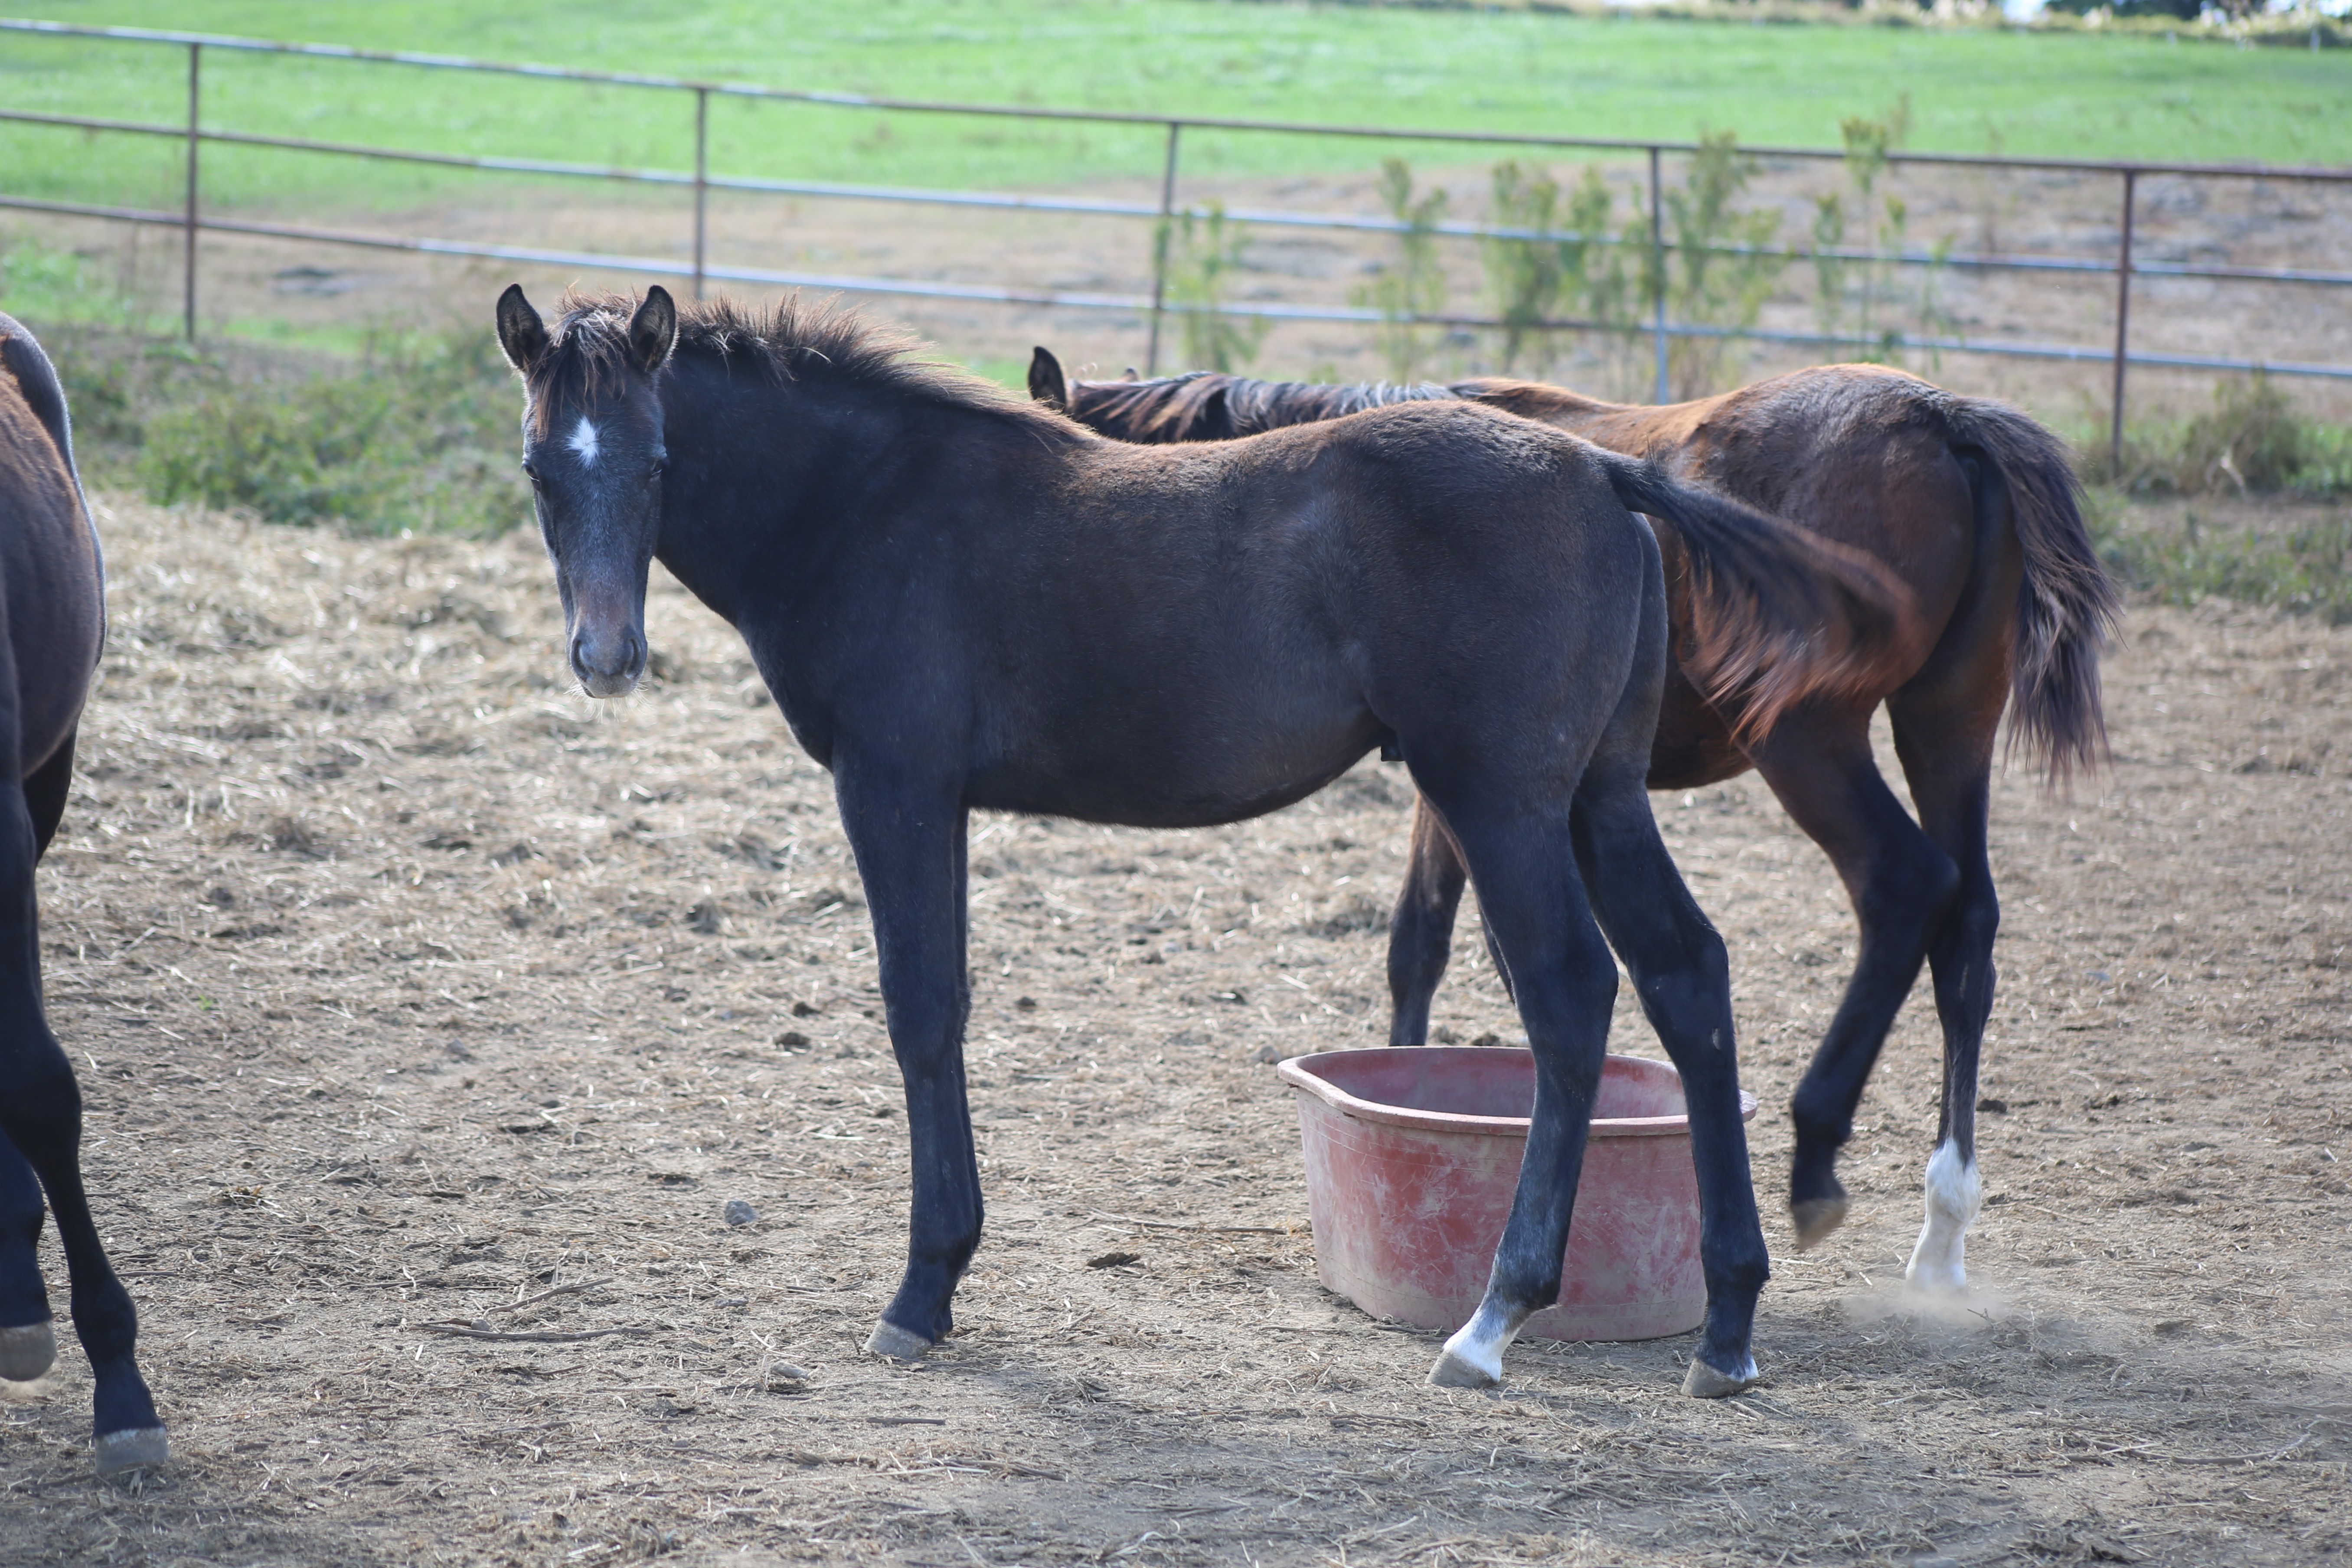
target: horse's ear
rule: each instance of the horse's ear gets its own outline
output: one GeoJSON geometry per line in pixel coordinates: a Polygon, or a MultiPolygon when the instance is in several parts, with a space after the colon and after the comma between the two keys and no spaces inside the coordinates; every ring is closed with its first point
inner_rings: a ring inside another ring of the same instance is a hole
{"type": "Polygon", "coordinates": [[[1042,345],[1033,349],[1033,358],[1028,373],[1028,389],[1033,400],[1060,412],[1068,413],[1070,405],[1069,390],[1066,376],[1057,358],[1042,345]]]}
{"type": "Polygon", "coordinates": [[[632,365],[642,374],[650,375],[659,371],[670,356],[678,336],[677,309],[670,294],[659,285],[652,285],[632,316],[628,328],[628,343],[632,365]]]}
{"type": "Polygon", "coordinates": [[[497,330],[502,352],[512,368],[526,375],[549,348],[549,336],[541,317],[528,300],[519,284],[510,284],[499,299],[495,313],[497,330]]]}
{"type": "Polygon", "coordinates": [[[1128,383],[1137,383],[1139,379],[1139,373],[1135,367],[1129,366],[1124,370],[1121,379],[1128,383]]]}

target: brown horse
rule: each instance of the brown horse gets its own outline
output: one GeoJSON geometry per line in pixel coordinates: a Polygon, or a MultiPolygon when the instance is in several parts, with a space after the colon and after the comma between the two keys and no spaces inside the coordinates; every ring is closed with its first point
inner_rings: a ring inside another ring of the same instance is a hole
{"type": "Polygon", "coordinates": [[[130,1297],[109,1265],[90,1213],[79,1165],[80,1100],[69,1061],[47,1023],[42,999],[35,868],[60,822],[69,786],[78,722],[105,635],[101,556],[73,463],[67,405],[54,369],[32,335],[9,316],[0,321],[0,1378],[38,1377],[55,1354],[49,1307],[35,1254],[47,1194],[69,1272],[73,1320],[94,1372],[95,1453],[101,1474],[163,1462],[167,1437],[133,1360],[137,1319],[130,1297]]]}
{"type": "MultiPolygon", "coordinates": [[[[1965,1283],[1964,1237],[1981,1200],[1973,1135],[1979,1058],[1991,996],[1998,906],[1986,851],[1989,781],[2001,714],[2013,703],[2016,740],[2043,759],[2053,784],[2105,748],[2097,660],[2118,605],[2076,506],[2076,482],[2061,443],[2031,417],[2001,403],[1955,395],[1902,372],[1874,365],[1820,366],[1696,402],[1658,407],[1610,405],[1542,384],[1485,378],[1444,386],[1335,386],[1264,382],[1205,373],[1147,381],[1070,383],[1042,347],[1031,366],[1031,393],[1105,434],[1148,443],[1225,439],[1403,401],[1472,400],[1565,429],[1782,515],[1884,563],[1908,585],[1927,619],[1927,636],[1862,685],[1804,701],[1765,729],[1751,705],[1711,699],[1684,673],[1690,595],[1672,520],[1660,520],[1675,650],[1648,773],[1650,789],[1690,789],[1756,767],[1795,821],[1832,858],[1862,926],[1858,961],[1840,1007],[1791,1103],[1796,1139],[1790,1202],[1800,1247],[1813,1245],[1843,1220],[1848,1200],[1833,1169],[1865,1080],[1924,959],[1931,967],[1946,1046],[1939,1133],[1927,1169],[1927,1220],[1906,1272],[1916,1285],[1954,1289],[1965,1283]],[[1919,820],[1905,813],[1874,764],[1868,733],[1872,713],[1884,703],[1919,820]]],[[[1411,869],[1391,924],[1392,1044],[1422,1043],[1466,873],[1446,825],[1424,800],[1415,816],[1411,869]]]]}

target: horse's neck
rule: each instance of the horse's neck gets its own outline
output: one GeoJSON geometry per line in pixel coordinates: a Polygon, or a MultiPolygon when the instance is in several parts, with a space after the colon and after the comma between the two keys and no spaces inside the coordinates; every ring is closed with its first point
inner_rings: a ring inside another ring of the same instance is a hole
{"type": "Polygon", "coordinates": [[[904,475],[955,454],[961,468],[988,444],[960,439],[988,415],[912,399],[887,387],[797,381],[779,384],[690,371],[673,379],[665,395],[665,432],[674,479],[656,553],[678,580],[713,610],[740,626],[750,605],[822,595],[824,573],[847,532],[878,525],[869,498],[902,491],[904,475]]]}
{"type": "Polygon", "coordinates": [[[740,625],[746,604],[766,597],[772,585],[759,580],[761,571],[790,573],[790,559],[822,545],[823,510],[811,500],[836,491],[844,475],[877,455],[881,441],[856,438],[857,418],[809,395],[800,384],[728,376],[700,364],[681,365],[664,386],[664,433],[671,468],[656,554],[680,583],[722,617],[740,625]]]}

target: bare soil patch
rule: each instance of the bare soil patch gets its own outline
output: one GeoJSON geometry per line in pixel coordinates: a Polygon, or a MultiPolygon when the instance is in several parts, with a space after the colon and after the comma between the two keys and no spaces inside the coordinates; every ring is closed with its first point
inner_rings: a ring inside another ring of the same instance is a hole
{"type": "MultiPolygon", "coordinates": [[[[1279,816],[1223,830],[1158,835],[995,817],[976,823],[971,1070],[991,1223],[950,1342],[919,1369],[861,1355],[902,1249],[904,1128],[860,900],[821,772],[796,752],[731,634],[663,578],[648,615],[659,675],[641,698],[597,707],[561,683],[552,584],[530,538],[359,542],[104,499],[115,627],[65,832],[42,875],[49,1001],[89,1097],[89,1170],[179,1458],[135,1490],[90,1479],[87,1371],[79,1351],[0,1406],[0,1559],[13,1564],[501,1563],[2327,1563],[2347,1554],[2352,1359],[2345,1350],[2352,1037],[2352,631],[2224,608],[2137,611],[2110,669],[2116,766],[2064,800],[2005,777],[1993,831],[2007,912],[1981,1119],[1989,1192],[1966,1302],[1932,1310],[1896,1289],[1932,1132],[1937,1040],[1924,995],[1904,1015],[1846,1165],[1858,1218],[1816,1254],[1778,1257],[1759,1323],[1760,1391],[1708,1405],[1675,1394],[1688,1342],[1518,1349],[1498,1395],[1423,1388],[1434,1338],[1373,1323],[1316,1285],[1293,1111],[1265,1059],[1382,1037],[1381,914],[1402,865],[1410,784],[1376,761],[1279,816]]],[[[1784,1246],[1785,1100],[1843,984],[1853,929],[1828,866],[1752,779],[1656,801],[1672,846],[1731,943],[1769,1236],[1784,1246]]],[[[1517,1029],[1468,928],[1439,1016],[1457,1039],[1517,1029]]],[[[1657,1054],[1629,1007],[1615,1048],[1657,1054]]]]}

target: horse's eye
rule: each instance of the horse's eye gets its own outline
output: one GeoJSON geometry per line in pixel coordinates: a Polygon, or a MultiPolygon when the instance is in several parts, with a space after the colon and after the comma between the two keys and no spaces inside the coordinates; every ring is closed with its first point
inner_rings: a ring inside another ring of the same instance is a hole
{"type": "Polygon", "coordinates": [[[648,465],[647,477],[649,480],[661,479],[668,472],[670,465],[667,456],[661,456],[652,458],[648,465]]]}
{"type": "Polygon", "coordinates": [[[541,477],[539,470],[533,462],[528,458],[523,458],[520,465],[522,471],[534,486],[539,485],[541,477]]]}

